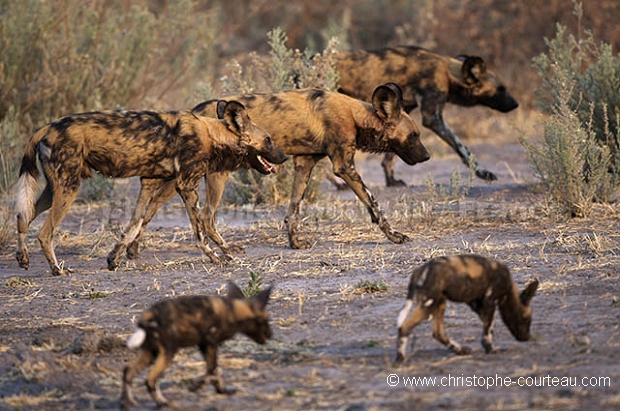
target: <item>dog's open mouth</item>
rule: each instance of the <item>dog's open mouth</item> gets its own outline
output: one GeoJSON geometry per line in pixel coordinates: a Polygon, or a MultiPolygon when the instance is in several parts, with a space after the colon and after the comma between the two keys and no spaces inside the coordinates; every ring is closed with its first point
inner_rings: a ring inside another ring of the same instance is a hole
{"type": "Polygon", "coordinates": [[[264,168],[268,173],[276,173],[277,171],[276,167],[268,161],[261,156],[259,154],[257,157],[259,161],[264,168]]]}

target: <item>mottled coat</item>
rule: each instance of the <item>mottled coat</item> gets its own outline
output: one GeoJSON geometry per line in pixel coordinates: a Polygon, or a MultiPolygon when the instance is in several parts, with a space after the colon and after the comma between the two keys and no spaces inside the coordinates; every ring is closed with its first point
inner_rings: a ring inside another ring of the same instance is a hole
{"type": "MultiPolygon", "coordinates": [[[[392,152],[397,154],[402,160],[411,165],[428,160],[429,154],[419,140],[419,129],[403,109],[401,89],[392,83],[375,87],[369,104],[342,94],[318,89],[299,90],[277,93],[257,94],[225,97],[243,102],[255,122],[269,132],[277,146],[287,154],[293,156],[295,175],[288,212],[285,220],[288,232],[289,243],[292,248],[307,248],[310,243],[298,237],[298,224],[299,208],[312,171],[317,162],[326,156],[331,160],[334,173],[343,179],[367,208],[373,223],[377,224],[389,240],[399,244],[408,240],[406,235],[393,230],[355,168],[354,157],[357,150],[369,152],[392,152]]],[[[228,176],[223,173],[207,177],[208,201],[205,218],[207,226],[214,226],[214,212],[221,196],[221,191],[228,176]]],[[[192,111],[200,115],[214,116],[216,101],[207,101],[195,107],[192,111]]],[[[167,195],[159,197],[162,205],[172,194],[170,189],[167,195]]],[[[156,212],[157,206],[147,212],[147,221],[156,212]]]]}
{"type": "MultiPolygon", "coordinates": [[[[452,147],[467,166],[473,165],[477,176],[487,180],[496,180],[495,174],[481,167],[472,156],[470,151],[446,123],[443,117],[443,109],[446,103],[467,106],[481,105],[503,112],[508,112],[518,107],[518,103],[509,93],[497,75],[487,68],[483,59],[477,56],[459,56],[455,58],[435,53],[419,47],[411,46],[401,46],[370,50],[359,50],[347,52],[341,52],[336,55],[336,66],[339,76],[339,91],[356,98],[368,101],[375,86],[389,81],[397,84],[403,89],[403,102],[405,110],[409,112],[419,106],[421,111],[423,126],[430,129],[452,147]]],[[[403,181],[394,179],[394,166],[395,158],[393,153],[387,153],[382,163],[388,185],[405,185],[403,181]]]]}
{"type": "Polygon", "coordinates": [[[206,374],[204,378],[194,382],[190,388],[195,391],[206,383],[211,383],[218,393],[233,394],[234,390],[227,390],[217,363],[217,354],[218,346],[238,333],[242,333],[259,344],[265,344],[272,336],[266,307],[272,288],[266,289],[248,300],[234,283],[228,282],[228,293],[227,297],[196,295],[167,299],[154,304],[151,308],[142,313],[137,324],[137,330],[128,341],[128,348],[140,348],[138,357],[123,370],[122,390],[120,408],[125,411],[132,405],[136,404],[131,388],[132,382],[136,375],[151,364],[154,364],[147,376],[146,385],[149,392],[159,407],[169,404],[162,394],[157,381],[180,348],[197,346],[206,361],[206,374]]]}
{"type": "MultiPolygon", "coordinates": [[[[116,111],[82,113],[61,118],[39,129],[30,140],[23,158],[18,180],[16,209],[17,213],[18,245],[16,256],[21,267],[27,269],[30,263],[25,238],[30,224],[37,215],[50,208],[50,212],[39,234],[39,240],[53,275],[59,275],[67,272],[57,260],[53,248],[53,235],[76,197],[81,180],[92,175],[93,170],[103,175],[116,178],[138,176],[142,177],[142,187],[134,215],[117,251],[133,239],[139,230],[146,207],[161,186],[169,180],[182,197],[196,235],[198,246],[213,260],[219,260],[204,240],[204,223],[198,209],[198,196],[196,192],[200,179],[208,173],[236,169],[243,163],[264,164],[258,155],[274,160],[281,160],[287,157],[273,145],[267,133],[251,122],[244,107],[238,102],[220,102],[219,119],[201,117],[191,112],[116,111]],[[37,197],[38,158],[47,183],[42,193],[37,197]]],[[[108,267],[114,269],[118,264],[117,255],[108,257],[108,267]]]]}
{"type": "Polygon", "coordinates": [[[487,354],[492,351],[492,340],[495,311],[497,306],[503,321],[514,337],[521,342],[530,339],[530,326],[532,317],[531,300],[538,286],[538,280],[533,280],[520,295],[505,263],[495,261],[476,254],[434,258],[412,272],[406,302],[397,319],[398,335],[396,364],[404,361],[408,336],[419,323],[432,316],[433,320],[433,337],[458,354],[468,354],[471,350],[467,347],[463,347],[446,336],[444,325],[444,313],[447,301],[466,303],[479,316],[483,323],[483,334],[481,342],[487,354]],[[409,313],[415,305],[413,312],[409,313]]]}

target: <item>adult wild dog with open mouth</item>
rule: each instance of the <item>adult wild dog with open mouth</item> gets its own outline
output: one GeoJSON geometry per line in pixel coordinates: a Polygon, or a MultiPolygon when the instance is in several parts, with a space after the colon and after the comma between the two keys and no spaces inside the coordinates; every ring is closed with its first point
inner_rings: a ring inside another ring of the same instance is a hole
{"type": "Polygon", "coordinates": [[[459,355],[469,354],[471,349],[460,345],[446,336],[444,325],[444,312],[447,300],[469,304],[471,309],[477,313],[483,324],[483,332],[481,343],[487,353],[492,352],[492,341],[495,311],[498,306],[503,322],[518,341],[529,341],[532,315],[530,303],[538,287],[538,280],[532,280],[520,294],[517,289],[505,264],[477,255],[460,255],[456,256],[435,258],[414,270],[410,280],[406,302],[398,317],[398,334],[396,364],[402,363],[405,356],[408,336],[419,323],[432,316],[433,320],[433,337],[459,355]],[[417,295],[417,304],[410,316],[409,314],[414,305],[414,299],[417,295]]]}
{"type": "MultiPolygon", "coordinates": [[[[401,90],[397,85],[390,83],[377,87],[373,93],[371,104],[341,94],[320,89],[309,89],[284,92],[223,97],[242,102],[255,122],[269,132],[278,147],[293,158],[295,174],[288,211],[285,219],[290,246],[296,249],[309,247],[310,243],[298,238],[300,206],[313,169],[317,162],[326,156],[330,158],[334,173],[343,179],[367,208],[373,223],[377,224],[389,240],[401,244],[409,239],[406,235],[393,230],[355,168],[354,157],[357,149],[368,152],[394,152],[410,166],[429,159],[428,153],[420,141],[418,127],[403,109],[401,90]]],[[[228,173],[207,175],[207,187],[209,191],[223,188],[228,173]]],[[[199,115],[214,116],[216,104],[216,100],[203,102],[194,108],[193,112],[199,115]]],[[[158,207],[175,193],[168,187],[167,194],[159,197],[158,207]]],[[[143,229],[158,208],[153,206],[148,212],[143,229]]],[[[205,206],[205,212],[217,209],[217,201],[205,206]]],[[[205,215],[206,225],[213,224],[212,216],[205,215]]],[[[208,195],[219,202],[220,195],[208,195]]]]}
{"type": "MultiPolygon", "coordinates": [[[[488,69],[483,59],[477,56],[459,56],[455,58],[439,54],[414,46],[401,46],[372,50],[360,50],[345,52],[339,52],[336,56],[336,68],[339,75],[339,91],[356,98],[368,100],[375,86],[387,82],[393,82],[402,87],[405,111],[409,112],[419,106],[422,114],[422,125],[431,130],[455,150],[467,167],[473,166],[477,177],[490,181],[498,179],[495,174],[479,165],[463,142],[446,123],[443,117],[443,109],[446,103],[450,103],[466,107],[480,105],[505,113],[517,108],[518,104],[495,73],[488,69]]],[[[382,162],[388,186],[405,185],[405,181],[394,179],[394,164],[396,159],[393,153],[387,152],[382,162]]]]}
{"type": "Polygon", "coordinates": [[[138,328],[128,341],[128,348],[140,348],[140,352],[134,362],[124,368],[120,406],[121,410],[126,410],[135,403],[130,385],[137,374],[152,363],[154,364],[147,375],[146,384],[148,391],[159,407],[166,406],[168,402],[160,391],[158,379],[172,361],[174,356],[180,348],[198,346],[206,362],[206,374],[204,378],[194,382],[190,390],[196,390],[206,383],[211,383],[218,393],[232,394],[235,390],[226,390],[217,361],[217,352],[218,346],[238,333],[244,334],[259,344],[265,344],[272,336],[266,307],[271,291],[271,287],[248,299],[244,297],[242,292],[234,283],[228,282],[228,297],[206,296],[186,296],[160,301],[142,314],[137,324],[138,328]]]}
{"type": "Polygon", "coordinates": [[[257,167],[272,167],[264,161],[283,162],[287,157],[273,143],[265,131],[251,122],[246,110],[240,102],[217,102],[217,119],[198,116],[190,112],[116,111],[82,113],[64,117],[41,128],[31,138],[23,158],[18,180],[16,209],[17,213],[18,242],[16,256],[20,266],[26,269],[30,266],[25,240],[30,222],[43,211],[51,209],[38,237],[53,275],[61,275],[70,272],[57,261],[53,246],[53,235],[76,197],[81,180],[91,176],[93,170],[107,176],[118,178],[141,176],[141,189],[134,213],[125,234],[108,258],[108,268],[115,269],[125,246],[133,240],[140,229],[147,206],[165,182],[169,180],[184,201],[195,235],[198,247],[215,263],[221,260],[211,249],[205,240],[205,227],[199,210],[197,188],[201,178],[209,173],[236,169],[242,162],[250,162],[257,167]],[[37,157],[41,165],[47,184],[37,199],[37,157]]]}

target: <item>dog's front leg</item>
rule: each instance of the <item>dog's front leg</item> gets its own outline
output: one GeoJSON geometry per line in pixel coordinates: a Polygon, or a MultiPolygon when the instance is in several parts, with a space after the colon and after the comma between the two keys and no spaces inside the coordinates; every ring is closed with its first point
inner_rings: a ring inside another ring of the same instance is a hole
{"type": "Polygon", "coordinates": [[[422,106],[422,117],[423,125],[435,132],[438,136],[452,147],[459,156],[465,165],[474,169],[476,176],[487,181],[492,181],[497,180],[497,176],[492,172],[480,166],[468,148],[446,123],[441,114],[442,107],[437,109],[422,106]]]}
{"type": "Polygon", "coordinates": [[[176,188],[184,203],[192,226],[194,230],[197,245],[210,259],[214,263],[221,263],[222,259],[214,253],[207,243],[205,235],[205,229],[204,222],[201,216],[198,199],[198,195],[196,190],[198,183],[194,181],[190,183],[179,177],[177,180],[177,184],[176,188]]]}
{"type": "Polygon", "coordinates": [[[217,393],[230,395],[235,393],[236,389],[227,389],[224,383],[221,370],[218,366],[217,361],[217,345],[207,345],[203,352],[207,365],[207,371],[205,381],[212,384],[216,390],[217,393]]]}
{"type": "Polygon", "coordinates": [[[363,182],[360,176],[356,170],[353,161],[352,156],[350,161],[342,161],[339,159],[332,159],[334,166],[334,173],[345,181],[351,188],[366,207],[371,217],[371,221],[379,226],[382,231],[390,241],[400,244],[409,241],[409,237],[392,229],[389,223],[380,209],[376,201],[363,182]]]}
{"type": "Polygon", "coordinates": [[[294,249],[310,248],[310,242],[299,240],[298,235],[299,224],[298,220],[301,202],[305,193],[312,171],[316,163],[321,158],[317,158],[310,156],[296,156],[293,158],[295,171],[293,185],[291,192],[291,197],[287,214],[285,221],[288,233],[290,247],[294,249]]]}
{"type": "Polygon", "coordinates": [[[204,221],[206,232],[210,239],[218,245],[224,254],[229,255],[232,253],[240,253],[244,251],[242,247],[238,246],[229,246],[219,233],[216,226],[215,219],[217,209],[221,200],[226,183],[229,177],[229,172],[220,172],[218,173],[210,173],[205,177],[206,189],[206,203],[203,211],[204,215],[204,221]]]}

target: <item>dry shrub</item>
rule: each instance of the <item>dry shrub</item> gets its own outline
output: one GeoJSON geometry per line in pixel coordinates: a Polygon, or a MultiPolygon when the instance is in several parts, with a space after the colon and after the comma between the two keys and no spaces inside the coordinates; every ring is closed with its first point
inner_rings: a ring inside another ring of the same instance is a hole
{"type": "MultiPolygon", "coordinates": [[[[620,115],[620,59],[612,54],[611,47],[603,42],[599,47],[590,33],[584,40],[566,34],[566,28],[558,24],[556,38],[547,42],[550,51],[535,58],[534,62],[542,79],[537,95],[540,106],[551,114],[544,127],[544,139],[541,147],[525,143],[526,150],[553,202],[557,204],[563,212],[571,216],[583,217],[589,215],[593,201],[609,201],[619,181],[620,159],[620,134],[617,126],[620,115]]],[[[580,17],[580,5],[575,3],[575,14],[580,17]]]]}
{"type": "Polygon", "coordinates": [[[148,1],[100,0],[85,2],[74,0],[57,0],[51,1],[25,0],[19,2],[0,0],[0,117],[2,124],[0,139],[0,195],[6,195],[15,180],[23,146],[35,128],[55,118],[74,112],[122,107],[135,108],[157,108],[163,96],[180,90],[199,73],[204,78],[214,74],[213,48],[209,44],[216,41],[218,25],[216,13],[195,13],[196,1],[186,0],[174,2],[157,16],[148,9],[148,1]]]}

